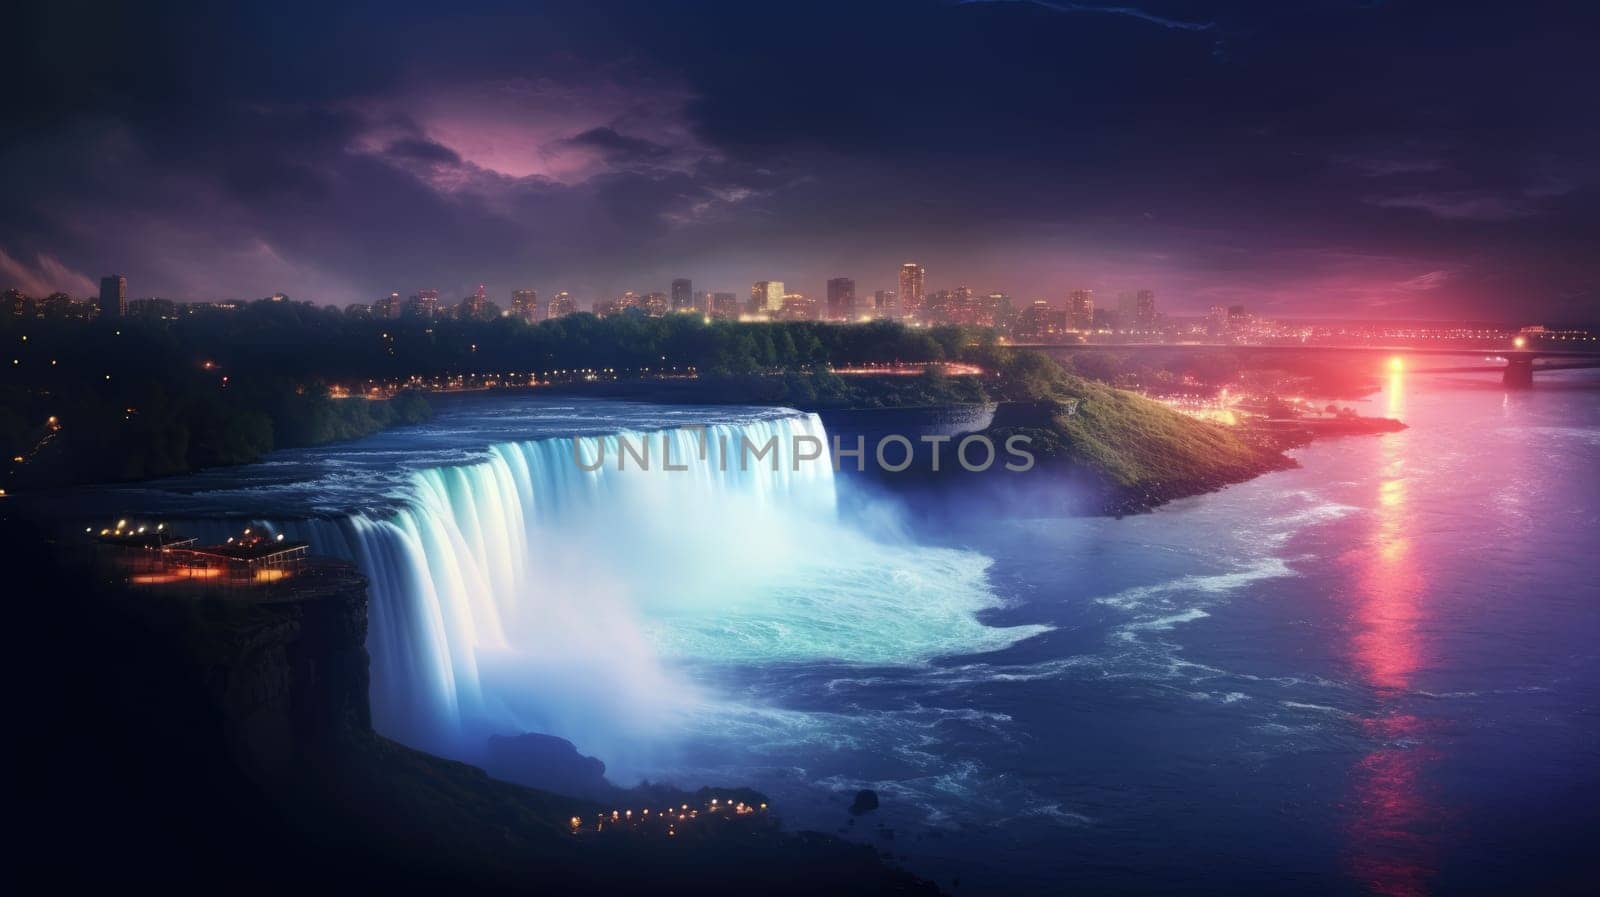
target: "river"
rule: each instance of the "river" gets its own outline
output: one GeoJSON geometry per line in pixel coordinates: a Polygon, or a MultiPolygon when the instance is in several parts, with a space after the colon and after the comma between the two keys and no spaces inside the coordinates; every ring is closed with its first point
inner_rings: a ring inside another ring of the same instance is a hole
{"type": "Polygon", "coordinates": [[[992,626],[1048,625],[1050,630],[997,652],[939,659],[925,666],[707,665],[729,688],[786,711],[699,744],[677,775],[749,781],[776,794],[794,822],[870,840],[960,893],[1338,893],[1396,895],[1565,891],[1593,878],[1592,836],[1600,832],[1600,386],[1592,376],[1551,377],[1532,392],[1507,392],[1488,380],[1394,374],[1362,410],[1407,420],[1403,433],[1323,440],[1296,452],[1301,467],[1126,519],[980,521],[939,541],[993,559],[987,577],[1004,604],[981,615],[992,626]],[[851,824],[844,809],[854,788],[875,788],[883,807],[851,824]]]}
{"type": "Polygon", "coordinates": [[[259,466],[81,495],[61,507],[233,522],[187,524],[220,532],[252,519],[357,561],[372,581],[373,710],[381,732],[471,762],[490,733],[546,730],[607,761],[614,779],[752,785],[770,794],[787,823],[870,842],[958,894],[1336,893],[1393,895],[1550,892],[1573,888],[1596,872],[1590,841],[1600,829],[1600,386],[1590,374],[1543,375],[1536,390],[1507,393],[1495,381],[1395,373],[1362,410],[1405,419],[1403,433],[1322,440],[1295,452],[1301,466],[1130,518],[975,519],[930,530],[888,501],[854,502],[840,520],[834,498],[856,486],[825,471],[763,475],[578,473],[567,453],[574,431],[591,458],[600,433],[712,423],[714,433],[820,434],[820,421],[791,413],[512,398],[460,404],[429,425],[322,449],[277,454],[259,466]],[[845,809],[858,788],[875,789],[882,807],[855,819],[845,809]]]}

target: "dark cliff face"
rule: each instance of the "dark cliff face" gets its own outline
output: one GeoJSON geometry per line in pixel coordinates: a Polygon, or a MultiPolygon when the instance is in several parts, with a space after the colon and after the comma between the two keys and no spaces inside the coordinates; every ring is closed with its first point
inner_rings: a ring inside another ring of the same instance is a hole
{"type": "Polygon", "coordinates": [[[495,780],[479,769],[407,748],[372,732],[368,708],[367,601],[364,584],[353,571],[332,574],[290,600],[252,601],[238,594],[158,594],[121,587],[81,565],[56,562],[59,547],[0,511],[0,549],[12,579],[8,681],[16,685],[12,736],[19,782],[12,807],[24,830],[12,872],[21,880],[48,881],[58,893],[152,884],[168,892],[317,893],[340,889],[394,893],[569,892],[672,893],[938,893],[931,885],[887,867],[872,849],[821,836],[787,834],[774,827],[740,829],[728,837],[666,840],[572,837],[566,820],[602,810],[599,804],[495,780]]]}
{"type": "Polygon", "coordinates": [[[292,778],[300,765],[324,762],[329,755],[372,737],[368,699],[367,596],[364,580],[352,568],[321,569],[315,585],[302,594],[291,593],[282,600],[255,603],[232,596],[151,595],[152,602],[169,602],[168,608],[146,608],[157,617],[172,617],[179,627],[197,680],[202,682],[232,756],[249,775],[270,786],[292,778]]]}

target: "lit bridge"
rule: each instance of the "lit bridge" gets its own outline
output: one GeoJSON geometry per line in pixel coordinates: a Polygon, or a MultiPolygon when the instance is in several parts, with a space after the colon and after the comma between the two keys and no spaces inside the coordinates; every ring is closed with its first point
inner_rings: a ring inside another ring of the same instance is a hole
{"type": "Polygon", "coordinates": [[[1195,343],[1139,343],[1117,344],[1085,343],[1013,343],[1013,347],[1039,350],[1059,360],[1084,352],[1226,352],[1245,357],[1312,354],[1340,356],[1437,356],[1441,358],[1478,358],[1479,364],[1409,369],[1409,374],[1501,372],[1503,383],[1510,388],[1532,387],[1534,372],[1600,368],[1600,351],[1517,347],[1419,348],[1399,346],[1251,345],[1195,343]]]}

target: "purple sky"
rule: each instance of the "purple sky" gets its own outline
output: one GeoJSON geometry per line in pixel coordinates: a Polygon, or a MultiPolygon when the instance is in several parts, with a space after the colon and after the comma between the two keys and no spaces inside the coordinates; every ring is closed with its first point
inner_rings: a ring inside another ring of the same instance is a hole
{"type": "Polygon", "coordinates": [[[58,3],[25,11],[3,107],[0,286],[89,293],[101,273],[126,273],[132,294],[194,299],[288,295],[339,304],[432,286],[454,299],[482,280],[502,303],[514,287],[573,291],[584,302],[691,276],[697,288],[744,292],[759,278],[820,296],[826,277],[853,276],[862,292],[891,287],[900,261],[926,264],[929,289],[962,286],[1058,300],[1070,289],[1156,289],[1163,309],[1180,314],[1233,302],[1278,315],[1586,321],[1600,317],[1600,129],[1596,16],[1569,4],[1429,4],[1394,2],[1105,3],[896,1],[878,3],[388,4],[357,14],[292,3],[91,13],[58,3]]]}

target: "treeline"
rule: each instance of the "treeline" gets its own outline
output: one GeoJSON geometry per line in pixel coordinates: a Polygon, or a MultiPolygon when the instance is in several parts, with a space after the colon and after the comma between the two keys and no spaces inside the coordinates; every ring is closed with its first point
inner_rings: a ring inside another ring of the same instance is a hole
{"type": "Polygon", "coordinates": [[[533,325],[509,317],[490,321],[361,319],[306,303],[261,301],[233,310],[198,310],[174,321],[139,317],[95,324],[20,318],[0,321],[11,364],[0,397],[0,435],[7,457],[23,456],[2,485],[142,478],[255,460],[270,450],[353,438],[429,415],[425,399],[409,393],[384,402],[332,399],[328,385],[479,374],[572,378],[575,371],[607,371],[619,378],[695,370],[697,400],[821,406],[875,407],[1013,400],[1079,404],[1078,415],[1054,414],[1045,437],[1053,452],[1093,466],[1124,483],[1183,474],[1203,459],[1243,462],[1252,453],[1216,428],[1183,418],[1154,403],[1081,378],[1041,354],[997,347],[992,330],[950,327],[912,330],[891,322],[860,324],[706,322],[697,316],[574,315],[533,325]],[[832,367],[961,360],[986,370],[985,377],[899,376],[840,378],[832,367]]]}
{"type": "Polygon", "coordinates": [[[1124,389],[1143,389],[1162,394],[1193,391],[1196,386],[1210,390],[1240,384],[1255,393],[1288,395],[1295,394],[1353,399],[1370,394],[1381,385],[1371,369],[1346,359],[1314,355],[1293,351],[1253,353],[1247,357],[1223,347],[1209,351],[1144,349],[1125,351],[1107,350],[1076,352],[1063,364],[1070,372],[1124,389]]]}
{"type": "Polygon", "coordinates": [[[260,301],[234,309],[199,309],[173,320],[138,316],[97,323],[27,318],[0,318],[10,364],[0,395],[0,442],[11,459],[7,485],[143,478],[254,460],[270,450],[358,437],[394,424],[419,421],[429,414],[425,399],[405,392],[390,401],[347,401],[331,398],[329,385],[480,374],[569,378],[575,370],[609,371],[620,377],[694,369],[736,401],[906,402],[982,395],[937,378],[903,378],[878,390],[848,385],[828,372],[830,366],[953,359],[991,336],[951,327],[916,331],[889,322],[847,326],[802,322],[768,324],[708,323],[695,316],[646,317],[628,314],[601,319],[585,313],[533,325],[511,318],[482,321],[359,318],[308,303],[260,301]]]}
{"type": "MultiPolygon", "coordinates": [[[[955,357],[979,332],[953,327],[913,330],[889,322],[844,326],[814,322],[763,323],[707,322],[695,315],[676,315],[654,318],[629,313],[601,319],[585,312],[533,325],[508,317],[485,321],[416,318],[376,319],[349,316],[337,310],[307,303],[260,301],[232,310],[202,309],[174,320],[135,318],[93,325],[32,319],[6,322],[9,330],[32,334],[31,355],[76,353],[86,361],[189,369],[209,361],[235,379],[266,374],[301,380],[346,381],[482,373],[546,374],[588,368],[628,372],[695,367],[706,373],[727,374],[804,369],[828,365],[937,360],[955,357]]],[[[30,368],[29,379],[46,372],[30,368]]]]}
{"type": "Polygon", "coordinates": [[[140,479],[175,474],[201,468],[248,463],[277,448],[307,446],[363,436],[393,425],[420,422],[432,415],[422,395],[408,392],[379,401],[335,400],[322,385],[300,387],[281,381],[224,386],[198,377],[168,378],[130,376],[95,385],[63,384],[42,393],[10,384],[0,389],[0,434],[8,461],[5,488],[140,479]]]}

